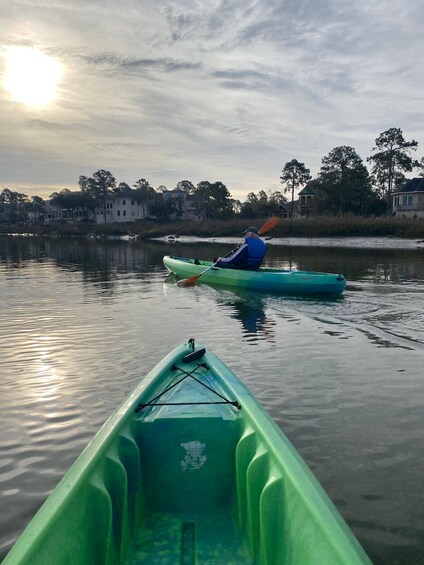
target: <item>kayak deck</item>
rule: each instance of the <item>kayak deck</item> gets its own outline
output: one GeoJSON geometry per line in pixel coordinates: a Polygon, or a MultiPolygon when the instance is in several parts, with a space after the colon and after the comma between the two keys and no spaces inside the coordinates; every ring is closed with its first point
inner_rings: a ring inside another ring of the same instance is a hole
{"type": "Polygon", "coordinates": [[[177,347],[155,367],[103,426],[70,469],[39,511],[4,561],[4,565],[171,565],[219,564],[234,565],[316,565],[370,565],[368,558],[321,487],[291,444],[250,393],[228,368],[213,354],[191,344],[177,347]]]}

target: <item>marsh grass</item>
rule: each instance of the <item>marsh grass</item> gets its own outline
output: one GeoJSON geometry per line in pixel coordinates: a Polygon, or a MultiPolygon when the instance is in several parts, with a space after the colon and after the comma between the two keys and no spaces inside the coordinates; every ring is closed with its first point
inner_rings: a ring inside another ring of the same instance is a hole
{"type": "Polygon", "coordinates": [[[353,216],[322,216],[294,221],[288,220],[284,221],[276,229],[273,235],[305,237],[378,237],[419,238],[424,237],[424,220],[386,217],[371,217],[365,218],[353,216]]]}
{"type": "MultiPolygon", "coordinates": [[[[235,219],[228,221],[215,220],[200,222],[176,221],[165,223],[149,221],[100,225],[89,223],[68,224],[62,223],[46,226],[0,226],[0,234],[8,234],[15,233],[59,237],[86,237],[90,236],[101,237],[130,235],[142,238],[149,238],[166,236],[170,234],[203,237],[242,237],[242,232],[247,226],[256,225],[259,229],[268,218],[258,218],[253,220],[235,219]]],[[[279,225],[272,230],[269,235],[273,237],[391,237],[415,239],[424,238],[424,219],[412,219],[385,217],[365,218],[350,215],[346,216],[316,216],[311,218],[291,220],[283,219],[279,225]]]]}
{"type": "MultiPolygon", "coordinates": [[[[282,219],[280,224],[269,233],[272,237],[393,237],[414,239],[419,238],[424,238],[424,220],[385,217],[367,218],[358,217],[353,216],[322,216],[297,220],[282,219]]],[[[248,221],[239,219],[226,222],[214,221],[197,223],[179,222],[164,225],[154,224],[143,229],[143,237],[158,237],[169,234],[208,237],[241,236],[243,231],[247,226],[255,225],[259,228],[265,223],[266,219],[262,218],[248,221]]]]}

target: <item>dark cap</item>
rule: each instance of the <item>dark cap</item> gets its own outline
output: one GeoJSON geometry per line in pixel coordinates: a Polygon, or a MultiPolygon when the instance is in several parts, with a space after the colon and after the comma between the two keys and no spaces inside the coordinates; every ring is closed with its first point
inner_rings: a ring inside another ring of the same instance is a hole
{"type": "Polygon", "coordinates": [[[259,232],[257,228],[252,226],[250,227],[248,227],[243,233],[244,236],[247,232],[250,232],[254,234],[259,235],[259,232]]]}

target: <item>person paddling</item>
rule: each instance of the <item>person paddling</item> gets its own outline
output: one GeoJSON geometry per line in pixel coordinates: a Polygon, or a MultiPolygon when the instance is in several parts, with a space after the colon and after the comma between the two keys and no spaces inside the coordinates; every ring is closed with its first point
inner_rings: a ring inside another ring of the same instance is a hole
{"type": "Polygon", "coordinates": [[[252,226],[247,228],[243,233],[245,240],[238,248],[229,255],[225,257],[219,257],[216,261],[215,266],[222,268],[227,268],[257,271],[260,267],[266,251],[266,245],[263,240],[259,237],[259,232],[257,228],[252,226]]]}

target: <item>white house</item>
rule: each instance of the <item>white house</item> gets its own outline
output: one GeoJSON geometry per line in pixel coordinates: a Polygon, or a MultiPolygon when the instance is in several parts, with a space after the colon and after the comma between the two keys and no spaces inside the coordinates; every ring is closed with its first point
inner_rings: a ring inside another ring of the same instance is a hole
{"type": "Polygon", "coordinates": [[[96,207],[94,211],[94,219],[97,224],[107,223],[131,222],[145,219],[148,214],[148,209],[146,203],[141,202],[137,202],[134,196],[134,191],[131,189],[116,193],[109,193],[106,200],[106,208],[102,205],[96,207]]]}
{"type": "Polygon", "coordinates": [[[393,212],[393,215],[408,218],[424,218],[424,178],[417,177],[409,180],[403,187],[392,194],[393,200],[392,208],[393,212]]]}
{"type": "MultiPolygon", "coordinates": [[[[118,193],[110,192],[107,196],[105,205],[101,204],[96,206],[93,212],[85,208],[69,210],[53,204],[50,200],[45,202],[44,225],[56,222],[70,222],[89,220],[93,221],[98,224],[108,223],[117,223],[132,222],[145,219],[149,216],[149,210],[147,202],[140,202],[135,198],[136,192],[131,189],[127,189],[118,193]]],[[[180,199],[181,203],[181,215],[174,214],[174,217],[183,219],[196,221],[202,219],[202,201],[197,195],[190,195],[183,191],[179,190],[173,191],[163,191],[162,196],[163,200],[174,199],[180,199]]]]}

